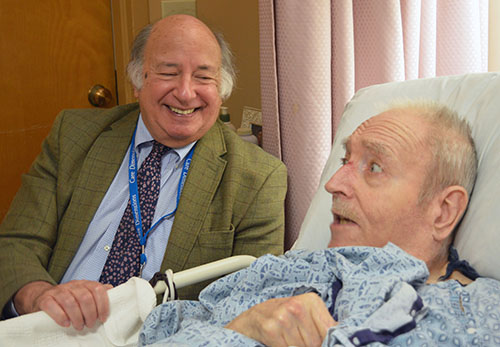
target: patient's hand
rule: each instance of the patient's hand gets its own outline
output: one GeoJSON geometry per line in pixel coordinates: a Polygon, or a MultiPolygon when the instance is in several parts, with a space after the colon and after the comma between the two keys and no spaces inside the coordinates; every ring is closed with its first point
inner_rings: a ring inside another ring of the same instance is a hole
{"type": "Polygon", "coordinates": [[[14,297],[14,304],[19,314],[29,313],[43,310],[58,324],[64,327],[69,327],[71,323],[75,329],[82,330],[85,326],[92,328],[98,318],[102,323],[106,320],[109,314],[109,302],[107,292],[112,286],[108,284],[104,285],[98,282],[83,280],[75,280],[67,283],[54,286],[49,283],[42,281],[37,281],[29,283],[21,288],[14,297]]]}
{"type": "Polygon", "coordinates": [[[234,330],[266,345],[273,346],[320,346],[329,328],[337,324],[328,311],[324,303],[318,295],[313,293],[309,293],[293,297],[272,299],[257,305],[244,312],[228,324],[226,328],[234,330]]]}

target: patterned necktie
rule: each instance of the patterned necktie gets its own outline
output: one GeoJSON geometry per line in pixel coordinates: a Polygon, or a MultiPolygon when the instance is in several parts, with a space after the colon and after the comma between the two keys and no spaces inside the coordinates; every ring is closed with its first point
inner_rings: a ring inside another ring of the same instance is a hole
{"type": "MultiPolygon", "coordinates": [[[[139,275],[140,267],[140,260],[141,248],[132,213],[130,198],[128,204],[115,235],[111,250],[108,256],[99,280],[99,282],[106,284],[109,283],[115,286],[122,284],[132,277],[139,275]]],[[[137,174],[139,201],[141,212],[142,224],[144,233],[150,228],[153,218],[159,192],[161,175],[161,157],[170,149],[154,140],[152,150],[142,164],[137,174]]]]}

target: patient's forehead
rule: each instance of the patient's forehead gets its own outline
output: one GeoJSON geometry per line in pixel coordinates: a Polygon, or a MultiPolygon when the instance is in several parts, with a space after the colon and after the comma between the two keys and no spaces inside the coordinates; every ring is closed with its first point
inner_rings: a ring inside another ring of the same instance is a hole
{"type": "Polygon", "coordinates": [[[422,149],[427,147],[427,142],[426,137],[428,124],[416,111],[409,109],[393,109],[374,116],[370,118],[361,124],[346,141],[346,150],[350,152],[352,143],[359,144],[364,147],[369,147],[383,153],[398,156],[415,155],[422,152],[422,149]]]}

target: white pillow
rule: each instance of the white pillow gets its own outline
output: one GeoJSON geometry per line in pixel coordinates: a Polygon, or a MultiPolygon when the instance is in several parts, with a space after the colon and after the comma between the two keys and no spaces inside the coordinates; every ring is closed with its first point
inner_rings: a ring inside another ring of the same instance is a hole
{"type": "Polygon", "coordinates": [[[320,184],[304,220],[297,240],[293,248],[317,249],[326,248],[330,238],[329,226],[332,221],[331,209],[331,195],[324,190],[324,185],[340,166],[340,160],[343,156],[342,140],[351,134],[362,122],[384,110],[391,101],[414,99],[434,100],[447,105],[469,121],[478,156],[478,175],[468,209],[458,229],[455,241],[460,257],[469,261],[481,275],[500,279],[500,170],[500,73],[477,73],[388,83],[372,86],[359,90],[345,108],[339,128],[336,135],[332,150],[321,177],[320,184]]]}

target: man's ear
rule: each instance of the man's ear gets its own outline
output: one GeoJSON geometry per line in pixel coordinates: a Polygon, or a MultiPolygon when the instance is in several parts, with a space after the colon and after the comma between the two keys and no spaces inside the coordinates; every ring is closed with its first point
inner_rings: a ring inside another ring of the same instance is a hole
{"type": "Polygon", "coordinates": [[[135,98],[138,98],[139,96],[139,91],[134,85],[133,89],[135,98]]]}
{"type": "Polygon", "coordinates": [[[454,185],[446,188],[435,197],[434,214],[434,229],[433,238],[437,241],[441,241],[447,238],[453,231],[466,209],[468,202],[468,195],[466,190],[461,186],[454,185]]]}

